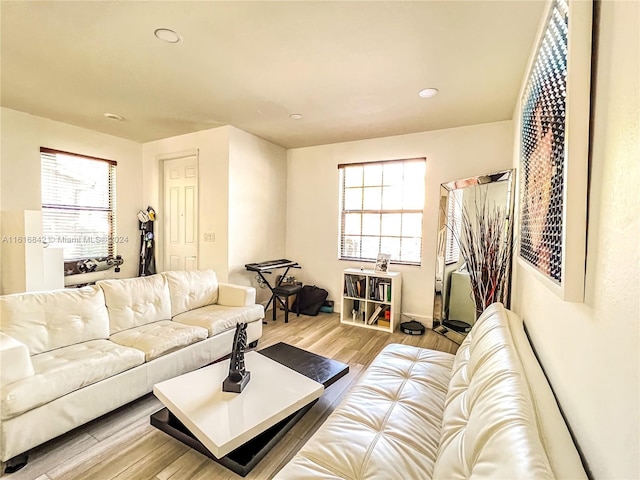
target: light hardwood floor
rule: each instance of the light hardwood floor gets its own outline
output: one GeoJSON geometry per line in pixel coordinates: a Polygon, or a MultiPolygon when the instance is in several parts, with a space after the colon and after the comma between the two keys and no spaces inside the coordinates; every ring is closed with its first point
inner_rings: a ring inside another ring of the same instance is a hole
{"type": "MultiPolygon", "coordinates": [[[[148,417],[163,406],[151,393],[117,410],[32,450],[26,467],[16,473],[2,476],[2,480],[63,480],[80,479],[103,480],[130,480],[155,479],[159,480],[208,479],[230,480],[243,478],[151,426],[148,417]]],[[[398,331],[392,334],[340,324],[338,314],[320,314],[315,317],[290,315],[289,324],[283,324],[283,312],[278,312],[278,320],[273,322],[269,311],[267,323],[257,349],[282,341],[349,364],[351,372],[329,388],[312,408],[245,478],[250,479],[269,479],[291,458],[324,421],[380,350],[389,343],[402,343],[454,353],[459,346],[428,329],[422,336],[406,335],[398,331]]]]}

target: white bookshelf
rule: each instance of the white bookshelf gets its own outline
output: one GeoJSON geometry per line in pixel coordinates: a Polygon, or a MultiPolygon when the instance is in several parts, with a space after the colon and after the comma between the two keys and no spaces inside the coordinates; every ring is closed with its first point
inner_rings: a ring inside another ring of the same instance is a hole
{"type": "Polygon", "coordinates": [[[401,288],[402,279],[400,272],[377,272],[373,270],[366,270],[355,268],[350,268],[343,271],[342,278],[343,291],[340,318],[340,323],[387,332],[393,332],[399,323],[400,318],[401,288]],[[389,311],[388,326],[384,321],[384,310],[389,311]],[[374,316],[379,307],[380,313],[374,316]]]}

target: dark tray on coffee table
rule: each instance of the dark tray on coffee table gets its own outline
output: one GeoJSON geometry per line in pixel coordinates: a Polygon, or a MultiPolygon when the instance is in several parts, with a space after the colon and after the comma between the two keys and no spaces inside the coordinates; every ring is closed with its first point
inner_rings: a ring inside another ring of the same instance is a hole
{"type": "Polygon", "coordinates": [[[349,367],[345,364],[332,359],[321,356],[288,344],[281,342],[257,351],[259,353],[268,357],[275,361],[292,369],[297,372],[322,384],[326,388],[330,386],[349,372],[349,367]]]}

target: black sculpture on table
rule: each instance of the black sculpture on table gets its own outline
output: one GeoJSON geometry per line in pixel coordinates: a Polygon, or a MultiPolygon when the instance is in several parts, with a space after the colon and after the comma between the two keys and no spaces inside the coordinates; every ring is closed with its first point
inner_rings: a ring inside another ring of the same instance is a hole
{"type": "Polygon", "coordinates": [[[223,382],[222,390],[226,392],[241,393],[244,388],[250,380],[250,372],[246,371],[244,357],[246,347],[247,337],[246,331],[247,327],[247,323],[238,323],[236,327],[231,355],[229,371],[229,375],[223,382]]]}

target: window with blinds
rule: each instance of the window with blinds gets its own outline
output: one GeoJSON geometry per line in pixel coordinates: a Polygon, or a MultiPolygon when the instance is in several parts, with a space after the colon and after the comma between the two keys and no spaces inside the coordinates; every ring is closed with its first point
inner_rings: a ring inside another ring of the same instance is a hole
{"type": "Polygon", "coordinates": [[[116,230],[115,199],[116,162],[41,147],[42,204],[43,234],[48,245],[63,248],[65,260],[75,260],[113,256],[116,254],[113,240],[116,230]]]}
{"type": "Polygon", "coordinates": [[[340,176],[340,203],[341,215],[339,256],[340,260],[375,261],[378,253],[390,254],[392,263],[415,265],[421,265],[422,232],[423,210],[424,206],[425,158],[338,165],[340,176]]]}
{"type": "Polygon", "coordinates": [[[463,190],[453,190],[449,192],[447,211],[447,232],[445,250],[445,264],[458,263],[460,255],[458,239],[460,239],[462,215],[463,190]]]}

